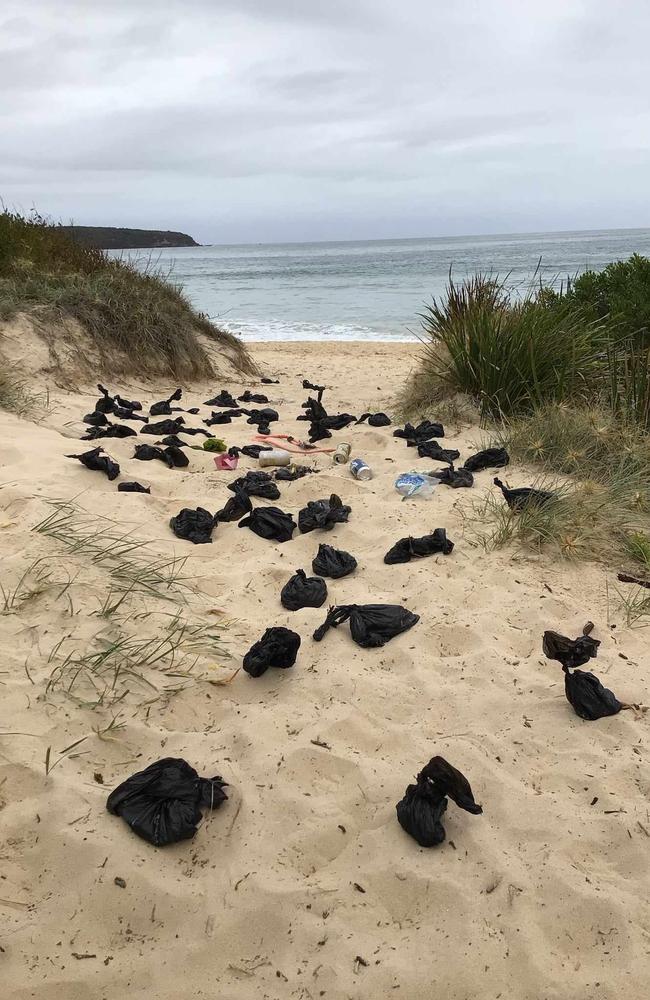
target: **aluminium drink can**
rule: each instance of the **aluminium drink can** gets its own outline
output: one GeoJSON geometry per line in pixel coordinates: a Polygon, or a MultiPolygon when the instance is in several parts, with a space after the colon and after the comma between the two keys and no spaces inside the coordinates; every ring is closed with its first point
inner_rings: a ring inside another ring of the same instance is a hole
{"type": "Polygon", "coordinates": [[[362,481],[366,481],[371,479],[373,474],[371,469],[363,459],[357,458],[350,462],[349,468],[352,475],[355,479],[362,481]]]}
{"type": "Polygon", "coordinates": [[[343,464],[347,463],[350,457],[351,449],[351,444],[342,441],[337,447],[332,456],[334,464],[343,464]]]}

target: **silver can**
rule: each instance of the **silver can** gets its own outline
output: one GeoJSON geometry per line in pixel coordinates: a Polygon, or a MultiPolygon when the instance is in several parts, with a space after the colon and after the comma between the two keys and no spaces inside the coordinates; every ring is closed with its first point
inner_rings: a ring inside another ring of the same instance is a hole
{"type": "Polygon", "coordinates": [[[351,444],[342,441],[337,447],[332,457],[334,463],[339,464],[343,464],[347,463],[350,457],[351,449],[351,444]]]}
{"type": "Polygon", "coordinates": [[[258,460],[259,466],[263,468],[273,466],[289,466],[291,463],[291,454],[283,449],[273,449],[261,452],[258,460]]]}
{"type": "Polygon", "coordinates": [[[373,474],[371,469],[361,458],[356,458],[350,462],[349,470],[354,478],[360,481],[366,481],[372,479],[373,474]]]}

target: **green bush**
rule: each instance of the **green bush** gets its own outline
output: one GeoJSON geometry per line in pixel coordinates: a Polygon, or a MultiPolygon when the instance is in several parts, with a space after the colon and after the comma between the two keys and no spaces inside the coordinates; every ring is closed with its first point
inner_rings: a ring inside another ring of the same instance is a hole
{"type": "Polygon", "coordinates": [[[564,298],[570,304],[575,304],[593,319],[609,318],[617,337],[633,337],[650,347],[650,259],[635,253],[627,260],[610,263],[601,272],[587,271],[569,282],[564,298]]]}

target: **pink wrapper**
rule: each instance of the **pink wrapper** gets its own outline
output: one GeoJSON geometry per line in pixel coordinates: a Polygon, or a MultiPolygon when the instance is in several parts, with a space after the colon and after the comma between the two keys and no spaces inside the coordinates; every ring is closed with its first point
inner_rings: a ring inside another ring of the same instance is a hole
{"type": "Polygon", "coordinates": [[[215,465],[218,470],[233,470],[237,469],[238,463],[238,456],[231,456],[226,453],[220,453],[214,457],[214,461],[215,465]]]}

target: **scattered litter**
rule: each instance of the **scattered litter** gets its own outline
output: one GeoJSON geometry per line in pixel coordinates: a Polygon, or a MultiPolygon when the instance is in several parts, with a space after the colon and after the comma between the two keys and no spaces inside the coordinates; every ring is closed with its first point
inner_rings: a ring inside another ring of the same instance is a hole
{"type": "Polygon", "coordinates": [[[597,656],[597,652],[601,643],[590,635],[594,627],[593,623],[589,622],[584,627],[582,635],[572,640],[553,631],[545,631],[543,635],[543,651],[547,658],[560,662],[564,668],[573,668],[581,666],[597,656]]]}
{"type": "Polygon", "coordinates": [[[463,774],[440,756],[435,756],[417,776],[415,784],[408,785],[404,796],[396,806],[397,818],[403,829],[423,847],[431,847],[442,843],[446,836],[442,820],[448,804],[447,797],[451,798],[459,807],[477,816],[482,813],[482,807],[476,803],[469,783],[463,774]]]}
{"type": "Polygon", "coordinates": [[[324,604],[327,598],[327,587],[325,581],[319,577],[307,577],[303,569],[298,569],[282,588],[280,597],[282,605],[288,610],[296,611],[306,607],[318,608],[324,604]]]}
{"type": "Polygon", "coordinates": [[[318,551],[312,562],[312,570],[319,575],[337,579],[347,576],[357,568],[357,560],[350,554],[343,550],[339,550],[327,544],[320,544],[318,551]]]}
{"type": "Polygon", "coordinates": [[[508,453],[505,448],[494,447],[482,450],[467,459],[464,463],[464,468],[471,472],[477,472],[489,468],[495,468],[504,467],[509,464],[510,458],[508,453]]]}
{"type": "Polygon", "coordinates": [[[332,460],[334,464],[346,464],[349,459],[351,451],[351,444],[347,442],[340,442],[332,454],[332,460]]]}
{"type": "Polygon", "coordinates": [[[448,486],[454,489],[461,488],[472,488],[474,479],[471,471],[464,467],[456,470],[452,461],[445,469],[431,471],[428,475],[433,478],[437,478],[442,485],[448,486]]]}
{"type": "Polygon", "coordinates": [[[197,772],[184,759],[166,758],[156,762],[125,780],[108,797],[107,808],[110,813],[121,816],[136,834],[156,846],[162,846],[193,837],[198,824],[202,818],[201,808],[215,809],[228,799],[223,789],[228,786],[219,775],[210,779],[200,778],[197,772]]]}
{"type": "Polygon", "coordinates": [[[231,394],[225,390],[221,390],[219,394],[211,399],[205,401],[203,405],[210,406],[214,406],[237,409],[237,400],[234,399],[231,394]]]}
{"type": "Polygon", "coordinates": [[[367,420],[369,426],[378,427],[387,426],[391,424],[391,420],[385,413],[381,412],[373,414],[367,412],[357,419],[356,424],[362,424],[367,420]]]}
{"type": "Polygon", "coordinates": [[[90,426],[81,440],[89,441],[104,438],[123,438],[136,435],[137,431],[133,428],[122,424],[114,424],[107,422],[106,426],[90,426]]]}
{"type": "Polygon", "coordinates": [[[403,429],[399,428],[392,433],[394,437],[406,439],[408,446],[412,447],[424,443],[432,438],[443,437],[445,436],[443,424],[439,423],[434,423],[425,418],[416,428],[409,421],[405,424],[403,429]]]}
{"type": "Polygon", "coordinates": [[[307,466],[294,464],[283,468],[278,468],[275,474],[276,481],[294,481],[314,472],[315,470],[307,466]]]}
{"type": "Polygon", "coordinates": [[[298,517],[298,525],[301,533],[306,533],[316,529],[331,530],[336,523],[347,522],[351,510],[349,506],[343,504],[340,498],[335,494],[331,494],[330,498],[316,501],[309,501],[306,507],[300,510],[298,517]]]}
{"type": "Polygon", "coordinates": [[[239,402],[264,404],[269,402],[268,397],[266,395],[259,393],[251,393],[250,390],[246,390],[238,399],[239,402]]]}
{"type": "Polygon", "coordinates": [[[172,410],[171,403],[180,400],[182,397],[182,390],[179,386],[167,399],[152,404],[149,410],[149,414],[152,416],[166,415],[171,414],[172,410]]]}
{"type": "Polygon", "coordinates": [[[240,490],[249,496],[255,496],[270,500],[275,500],[280,498],[280,491],[270,474],[259,470],[249,470],[245,476],[239,478],[228,484],[228,489],[232,491],[240,490]]]}
{"type": "Polygon", "coordinates": [[[288,668],[294,666],[301,641],[299,634],[289,629],[277,626],[266,629],[261,639],[256,642],[245,655],[243,661],[243,668],[251,677],[258,677],[265,673],[269,667],[282,668],[288,668]]]}
{"type": "Polygon", "coordinates": [[[261,383],[266,384],[279,384],[279,379],[273,379],[266,377],[262,377],[261,379],[261,383]]]}
{"type": "Polygon", "coordinates": [[[246,514],[252,511],[252,505],[248,496],[239,489],[236,489],[234,497],[228,499],[224,507],[215,514],[215,521],[228,522],[239,520],[246,514]]]}
{"type": "Polygon", "coordinates": [[[498,477],[494,477],[494,484],[500,488],[508,505],[512,510],[521,511],[530,507],[543,506],[557,498],[555,493],[550,492],[533,488],[525,488],[511,489],[504,485],[498,477]]]}
{"type": "Polygon", "coordinates": [[[113,411],[113,415],[119,419],[124,420],[132,420],[144,423],[148,422],[147,418],[136,413],[128,409],[115,405],[113,411]]]}
{"type": "Polygon", "coordinates": [[[446,555],[451,554],[455,544],[447,538],[445,528],[436,528],[432,533],[418,538],[406,537],[399,540],[384,556],[384,563],[389,564],[408,563],[412,558],[428,556],[439,553],[446,555]]]}
{"type": "Polygon", "coordinates": [[[214,461],[216,469],[222,471],[233,471],[237,469],[238,465],[238,457],[227,454],[219,454],[214,456],[214,461]]]}
{"type": "Polygon", "coordinates": [[[169,435],[176,434],[181,430],[182,426],[185,422],[183,416],[152,423],[149,423],[141,429],[141,434],[169,435]]]}
{"type": "Polygon", "coordinates": [[[169,524],[175,535],[181,539],[190,541],[194,544],[203,544],[212,542],[211,534],[217,523],[215,517],[203,508],[199,507],[195,509],[183,508],[176,516],[171,518],[169,524]]]}
{"type": "Polygon", "coordinates": [[[313,634],[314,641],[321,641],[329,630],[349,620],[351,637],[362,648],[373,648],[383,646],[386,642],[414,626],[421,618],[402,606],[382,604],[370,605],[351,605],[335,606],[330,609],[324,622],[313,634]]]}
{"type": "Polygon", "coordinates": [[[141,411],[143,408],[141,402],[136,400],[129,400],[125,399],[118,394],[115,394],[114,400],[117,405],[122,408],[134,411],[141,411]]]}
{"type": "Polygon", "coordinates": [[[460,457],[460,452],[456,449],[444,449],[434,439],[417,444],[419,458],[427,458],[446,463],[452,463],[460,457]]]}
{"type": "Polygon", "coordinates": [[[114,879],[114,884],[118,887],[125,889],[127,885],[126,881],[121,877],[117,876],[114,879]]]}
{"type": "Polygon", "coordinates": [[[189,463],[189,459],[180,448],[175,448],[171,446],[164,449],[159,447],[142,444],[136,444],[135,449],[134,458],[143,461],[160,460],[170,468],[179,467],[186,467],[189,463]]]}
{"type": "Polygon", "coordinates": [[[98,427],[108,424],[108,420],[105,413],[99,411],[95,411],[87,414],[83,417],[83,422],[92,426],[98,427]]]}
{"type": "Polygon", "coordinates": [[[120,492],[126,492],[150,494],[151,490],[150,487],[146,487],[135,481],[130,481],[126,482],[118,483],[117,490],[120,492]]]}
{"type": "Polygon", "coordinates": [[[102,394],[102,396],[97,401],[95,405],[95,411],[103,413],[112,413],[114,405],[114,398],[109,393],[107,389],[98,383],[97,387],[102,394]]]}
{"type": "Polygon", "coordinates": [[[609,689],[605,688],[594,674],[576,669],[596,657],[600,641],[592,638],[590,634],[594,627],[593,622],[588,622],[584,627],[582,635],[573,640],[552,631],[545,631],[543,637],[543,652],[550,659],[560,661],[565,677],[565,695],[578,716],[588,721],[594,721],[602,717],[616,714],[624,707],[609,689]]]}
{"type": "Polygon", "coordinates": [[[648,580],[624,573],[618,573],[617,578],[620,582],[629,583],[645,588],[650,588],[650,581],[648,580]]]}
{"type": "Polygon", "coordinates": [[[395,481],[395,488],[402,496],[403,500],[414,498],[426,499],[430,499],[439,484],[439,479],[413,470],[409,472],[400,474],[395,481]]]}
{"type": "Polygon", "coordinates": [[[373,476],[373,472],[369,465],[361,458],[356,458],[351,461],[349,467],[350,472],[355,479],[361,481],[369,481],[373,476]]]}
{"type": "Polygon", "coordinates": [[[276,448],[271,448],[270,450],[262,452],[259,457],[259,464],[261,468],[270,467],[288,467],[291,463],[291,456],[289,452],[284,449],[276,448]]]}
{"type": "Polygon", "coordinates": [[[97,447],[79,455],[66,455],[65,457],[77,460],[89,470],[102,472],[108,477],[109,481],[113,481],[120,473],[120,466],[108,456],[102,453],[103,447],[97,447]]]}
{"type": "Polygon", "coordinates": [[[274,540],[281,543],[291,540],[296,525],[292,515],[276,507],[258,507],[251,511],[248,517],[239,522],[239,528],[248,527],[259,536],[268,540],[274,540]]]}
{"type": "Polygon", "coordinates": [[[189,443],[179,438],[177,434],[171,434],[162,438],[162,440],[156,443],[167,447],[184,448],[190,447],[189,443]]]}

